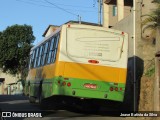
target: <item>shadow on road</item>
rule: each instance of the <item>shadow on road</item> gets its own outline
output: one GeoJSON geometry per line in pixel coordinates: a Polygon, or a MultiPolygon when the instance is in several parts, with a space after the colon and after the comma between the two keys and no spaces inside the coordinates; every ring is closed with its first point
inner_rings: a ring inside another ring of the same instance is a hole
{"type": "Polygon", "coordinates": [[[27,100],[28,98],[28,97],[21,95],[0,95],[0,103],[3,102],[11,101],[22,100],[27,100]],[[22,98],[22,96],[23,96],[23,97],[22,98]]]}

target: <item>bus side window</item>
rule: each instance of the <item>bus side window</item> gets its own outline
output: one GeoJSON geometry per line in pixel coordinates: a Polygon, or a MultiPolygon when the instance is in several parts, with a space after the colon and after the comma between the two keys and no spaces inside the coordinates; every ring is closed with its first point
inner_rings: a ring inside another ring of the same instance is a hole
{"type": "Polygon", "coordinates": [[[49,53],[48,58],[48,59],[47,63],[51,63],[51,57],[54,46],[55,38],[54,36],[51,40],[49,53]]]}
{"type": "Polygon", "coordinates": [[[39,56],[40,52],[40,47],[36,48],[39,50],[37,50],[36,63],[36,67],[38,67],[39,56]]]}
{"type": "Polygon", "coordinates": [[[45,44],[43,44],[42,47],[42,52],[40,60],[40,66],[44,65],[43,64],[43,58],[44,54],[45,44]]]}
{"type": "Polygon", "coordinates": [[[37,48],[36,51],[34,63],[34,67],[38,67],[35,65],[37,64],[37,60],[38,56],[39,48],[37,48]]]}
{"type": "Polygon", "coordinates": [[[55,42],[54,43],[51,55],[51,61],[49,62],[55,62],[56,56],[58,45],[60,34],[58,34],[54,39],[55,42]]]}
{"type": "Polygon", "coordinates": [[[33,53],[31,64],[32,69],[34,66],[35,56],[36,50],[34,50],[33,53]]]}
{"type": "Polygon", "coordinates": [[[39,53],[37,66],[38,66],[39,68],[40,64],[42,53],[43,46],[40,46],[40,50],[39,53]]]}
{"type": "Polygon", "coordinates": [[[42,59],[42,65],[45,65],[45,61],[47,52],[48,46],[48,42],[45,43],[43,58],[42,59]]]}
{"type": "Polygon", "coordinates": [[[50,50],[51,42],[51,38],[48,42],[48,45],[46,53],[45,64],[48,64],[49,50],[50,50]]]}

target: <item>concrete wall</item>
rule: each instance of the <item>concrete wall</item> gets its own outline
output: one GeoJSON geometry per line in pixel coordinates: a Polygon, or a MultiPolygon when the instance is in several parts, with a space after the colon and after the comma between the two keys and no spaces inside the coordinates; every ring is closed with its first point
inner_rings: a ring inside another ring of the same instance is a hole
{"type": "Polygon", "coordinates": [[[133,44],[134,46],[133,41],[133,14],[132,13],[126,17],[122,20],[114,25],[115,26],[111,28],[115,29],[120,30],[125,32],[128,33],[129,37],[129,55],[128,53],[129,57],[132,57],[133,55],[133,46],[134,48],[133,44]]]}
{"type": "MultiPolygon", "coordinates": [[[[151,31],[149,30],[147,30],[143,33],[142,31],[143,29],[141,25],[143,19],[145,19],[146,18],[141,16],[147,14],[149,14],[155,7],[156,6],[152,3],[150,2],[153,0],[136,0],[136,5],[135,28],[135,54],[144,61],[144,68],[154,57],[155,49],[155,45],[153,44],[154,36],[155,35],[151,35],[151,31]]],[[[122,20],[116,23],[112,28],[115,29],[121,30],[128,33],[129,35],[129,56],[130,58],[133,54],[134,50],[133,51],[134,46],[133,41],[134,43],[133,28],[133,9],[132,7],[131,13],[122,20]]],[[[116,22],[111,18],[112,22],[116,22]]]]}
{"type": "Polygon", "coordinates": [[[147,66],[148,63],[154,58],[155,50],[155,45],[151,43],[153,43],[153,37],[150,35],[151,31],[149,30],[145,31],[145,33],[143,33],[143,31],[142,24],[141,24],[143,19],[144,19],[146,18],[141,16],[148,14],[152,13],[151,12],[151,10],[155,9],[153,8],[155,7],[153,3],[150,2],[153,0],[136,0],[136,22],[135,20],[136,26],[135,25],[136,31],[136,55],[143,59],[144,63],[144,67],[147,66]]]}
{"type": "MultiPolygon", "coordinates": [[[[118,21],[118,16],[116,15],[117,16],[113,16],[113,6],[115,5],[109,5],[109,26],[115,26],[115,25],[118,21]]],[[[131,12],[130,9],[131,11],[131,7],[129,6],[125,6],[124,9],[124,18],[128,16],[131,12]]]]}

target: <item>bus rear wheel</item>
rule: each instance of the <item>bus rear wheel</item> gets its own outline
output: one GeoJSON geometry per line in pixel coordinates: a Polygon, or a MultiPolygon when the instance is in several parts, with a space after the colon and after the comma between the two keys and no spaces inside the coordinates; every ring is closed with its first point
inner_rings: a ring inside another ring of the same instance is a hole
{"type": "Polygon", "coordinates": [[[45,101],[42,97],[42,92],[40,92],[38,97],[38,101],[40,108],[40,109],[45,110],[47,109],[47,105],[45,101]]]}

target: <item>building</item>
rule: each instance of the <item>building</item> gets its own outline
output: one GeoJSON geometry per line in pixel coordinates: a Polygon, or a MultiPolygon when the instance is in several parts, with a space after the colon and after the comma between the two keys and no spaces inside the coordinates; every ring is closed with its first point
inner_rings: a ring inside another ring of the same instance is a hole
{"type": "Polygon", "coordinates": [[[128,33],[129,35],[129,57],[136,56],[137,56],[143,59],[144,61],[144,66],[148,64],[154,57],[154,54],[155,50],[154,45],[151,46],[150,44],[154,43],[154,36],[152,36],[150,31],[148,30],[143,33],[143,29],[141,25],[142,20],[144,19],[142,16],[151,12],[152,8],[153,10],[155,6],[152,2],[152,0],[104,0],[104,4],[103,9],[105,11],[103,15],[103,26],[105,27],[109,27],[110,25],[113,29],[117,29],[128,33]],[[149,52],[148,50],[149,48],[149,52]]]}
{"type": "Polygon", "coordinates": [[[0,72],[0,95],[3,94],[7,94],[8,86],[8,84],[12,83],[16,83],[19,78],[17,77],[19,76],[14,76],[8,73],[3,73],[1,69],[0,72]]]}
{"type": "MultiPolygon", "coordinates": [[[[112,26],[113,29],[117,29],[128,33],[129,35],[129,58],[136,57],[138,57],[144,63],[143,70],[144,68],[143,74],[146,72],[145,69],[148,64],[155,58],[155,35],[150,32],[152,31],[148,30],[147,29],[144,33],[143,31],[142,20],[146,18],[142,16],[149,13],[155,8],[155,4],[151,2],[154,0],[104,0],[103,3],[103,11],[104,9],[103,16],[103,26],[106,27],[112,26]],[[129,14],[128,8],[131,8],[129,14]],[[117,17],[116,17],[112,15],[117,15],[117,17]],[[114,11],[117,10],[117,12],[114,11]]],[[[156,76],[158,75],[158,77],[155,78],[154,85],[154,96],[153,94],[154,100],[153,104],[154,103],[153,107],[154,111],[158,111],[160,110],[159,87],[159,73],[157,74],[155,71],[156,76]]],[[[137,75],[137,73],[142,72],[138,69],[139,70],[136,69],[135,71],[137,75]]],[[[136,61],[135,63],[137,64],[138,62],[136,61]]]]}
{"type": "Polygon", "coordinates": [[[3,94],[4,94],[4,84],[5,78],[0,78],[0,95],[3,94]]]}
{"type": "Polygon", "coordinates": [[[133,6],[133,0],[123,0],[125,1],[121,0],[104,0],[103,9],[105,11],[103,15],[104,15],[103,17],[105,20],[104,25],[107,25],[113,27],[111,26],[115,26],[115,24],[124,18],[131,14],[131,10],[133,6]],[[109,16],[109,20],[108,18],[109,16]]]}
{"type": "Polygon", "coordinates": [[[10,95],[22,95],[23,93],[23,88],[22,81],[19,80],[15,83],[11,83],[7,84],[7,94],[10,95]]]}

